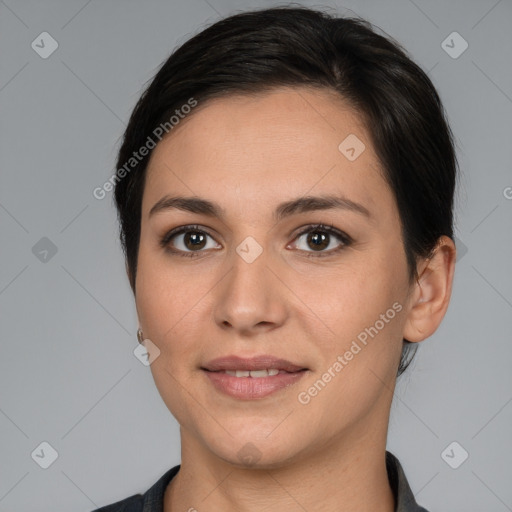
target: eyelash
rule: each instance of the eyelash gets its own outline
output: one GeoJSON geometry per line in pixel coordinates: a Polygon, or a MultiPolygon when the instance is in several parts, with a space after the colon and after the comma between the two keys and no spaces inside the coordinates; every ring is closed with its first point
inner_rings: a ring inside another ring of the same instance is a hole
{"type": "MultiPolygon", "coordinates": [[[[311,258],[326,257],[338,253],[352,244],[353,240],[346,234],[330,225],[320,223],[307,226],[295,236],[294,241],[303,235],[312,231],[321,231],[334,236],[340,240],[343,244],[338,247],[329,251],[320,252],[310,251],[303,251],[306,257],[311,258]]],[[[210,234],[198,225],[186,225],[169,231],[160,241],[160,246],[169,252],[180,257],[198,257],[203,251],[183,251],[170,248],[169,243],[175,236],[189,232],[197,232],[205,234],[213,238],[210,234]]]]}

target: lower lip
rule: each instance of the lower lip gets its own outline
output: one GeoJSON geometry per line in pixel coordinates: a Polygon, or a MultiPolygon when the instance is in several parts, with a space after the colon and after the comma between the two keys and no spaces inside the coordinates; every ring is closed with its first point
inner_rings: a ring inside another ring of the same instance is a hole
{"type": "Polygon", "coordinates": [[[225,373],[208,371],[204,370],[204,372],[214,386],[220,391],[234,398],[249,400],[263,398],[277,391],[292,385],[302,378],[306,372],[305,370],[292,373],[284,373],[273,376],[252,378],[254,377],[237,377],[229,375],[225,373]]]}

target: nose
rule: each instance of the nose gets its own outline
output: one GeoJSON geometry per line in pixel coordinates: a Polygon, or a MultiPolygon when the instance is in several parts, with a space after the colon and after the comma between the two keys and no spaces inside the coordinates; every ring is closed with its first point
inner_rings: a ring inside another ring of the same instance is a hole
{"type": "Polygon", "coordinates": [[[270,261],[272,257],[265,250],[254,260],[246,259],[234,251],[232,267],[216,288],[214,308],[214,318],[216,323],[221,329],[234,331],[237,335],[253,336],[259,333],[269,331],[283,325],[288,315],[288,309],[287,296],[290,292],[285,284],[284,268],[270,261]]]}

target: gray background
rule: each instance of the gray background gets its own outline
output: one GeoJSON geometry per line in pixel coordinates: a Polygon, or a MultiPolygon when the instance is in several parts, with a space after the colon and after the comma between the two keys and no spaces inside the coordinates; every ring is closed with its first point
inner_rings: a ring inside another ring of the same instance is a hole
{"type": "MultiPolygon", "coordinates": [[[[170,467],[180,462],[178,426],[155,389],[150,370],[135,357],[137,323],[133,299],[125,274],[111,194],[100,202],[91,193],[113,173],[115,155],[124,126],[143,86],[173,49],[209,24],[236,11],[282,4],[271,1],[190,0],[186,2],[98,0],[50,1],[0,0],[0,227],[1,231],[0,300],[1,330],[0,391],[0,511],[86,511],[146,490],[170,467]],[[60,44],[51,56],[43,60],[30,45],[45,30],[60,44]],[[31,455],[44,440],[59,453],[49,469],[42,469],[31,455]],[[40,253],[48,244],[49,238],[58,252],[40,253]]],[[[388,448],[400,458],[418,501],[431,511],[512,511],[511,463],[512,451],[512,343],[512,192],[511,153],[512,97],[512,5],[510,0],[452,1],[376,0],[314,3],[299,2],[309,6],[330,6],[330,12],[362,15],[402,43],[433,80],[444,102],[457,140],[462,176],[456,199],[456,230],[459,253],[451,304],[439,330],[421,345],[415,363],[399,381],[392,409],[388,448]],[[455,30],[470,44],[467,50],[455,59],[440,44],[455,30]],[[449,452],[453,464],[466,449],[470,457],[455,470],[445,462],[444,449],[455,440],[460,446],[449,452]]]]}

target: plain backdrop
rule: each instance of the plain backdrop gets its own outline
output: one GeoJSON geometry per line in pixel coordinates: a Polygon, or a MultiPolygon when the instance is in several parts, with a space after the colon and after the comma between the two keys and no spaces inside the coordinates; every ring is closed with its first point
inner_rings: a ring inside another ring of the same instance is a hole
{"type": "MultiPolygon", "coordinates": [[[[137,323],[133,298],[125,273],[111,193],[103,200],[94,199],[93,190],[104,183],[115,170],[115,157],[126,122],[144,86],[173,49],[216,20],[242,10],[282,5],[272,1],[192,0],[186,1],[0,0],[0,310],[1,342],[0,371],[0,512],[88,511],[148,489],[166,470],[180,462],[178,426],[157,392],[149,369],[135,357],[137,323]],[[46,470],[40,465],[56,457],[46,470]]],[[[512,371],[512,165],[512,1],[429,0],[346,1],[342,2],[298,2],[342,15],[361,15],[399,41],[430,76],[445,105],[456,140],[462,175],[456,198],[456,242],[459,252],[451,303],[439,331],[421,344],[414,363],[398,383],[391,414],[388,449],[399,457],[418,502],[433,512],[505,512],[512,509],[512,371]]]]}

